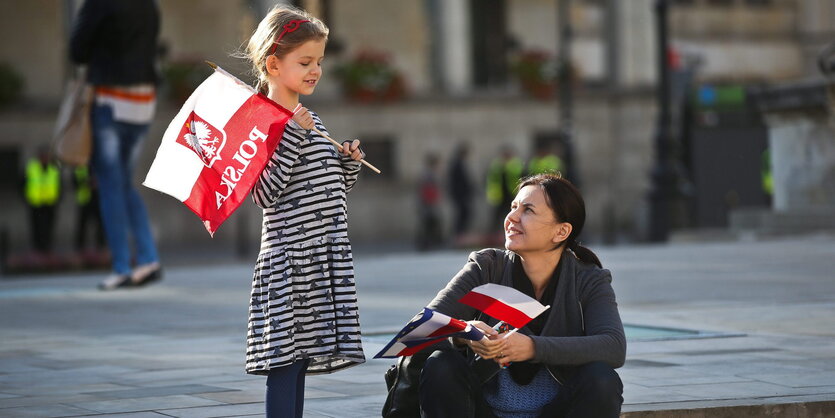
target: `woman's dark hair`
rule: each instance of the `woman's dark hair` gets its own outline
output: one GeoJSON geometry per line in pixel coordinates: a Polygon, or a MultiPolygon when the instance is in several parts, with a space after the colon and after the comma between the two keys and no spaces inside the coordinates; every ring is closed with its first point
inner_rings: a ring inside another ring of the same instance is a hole
{"type": "Polygon", "coordinates": [[[555,249],[564,245],[573,252],[580,261],[590,264],[594,264],[602,268],[599,258],[589,249],[579,244],[577,237],[581,234],[586,218],[586,214],[584,201],[578,189],[569,181],[556,174],[545,173],[531,176],[521,180],[518,187],[520,189],[526,186],[538,186],[544,193],[548,206],[552,209],[557,222],[566,222],[572,225],[572,231],[566,240],[559,244],[555,249]]]}

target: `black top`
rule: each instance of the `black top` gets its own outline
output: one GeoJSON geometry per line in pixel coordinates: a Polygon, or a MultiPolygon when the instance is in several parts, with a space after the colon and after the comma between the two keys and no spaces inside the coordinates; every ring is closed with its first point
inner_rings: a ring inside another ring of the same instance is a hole
{"type": "MultiPolygon", "coordinates": [[[[614,293],[611,284],[611,272],[596,265],[580,262],[571,252],[565,252],[558,266],[559,280],[555,280],[556,290],[546,303],[552,307],[541,315],[546,318],[540,335],[532,334],[527,326],[518,331],[532,338],[535,348],[533,362],[546,367],[557,380],[564,382],[573,376],[578,366],[596,361],[602,361],[614,368],[622,367],[625,359],[626,343],[614,293]]],[[[484,321],[488,326],[494,326],[498,321],[469,306],[459,303],[460,299],[475,287],[488,283],[493,283],[513,287],[512,270],[514,253],[505,250],[486,249],[470,254],[468,261],[450,282],[436,296],[427,307],[455,318],[466,320],[476,319],[484,321]]],[[[500,369],[493,359],[477,359],[472,351],[468,350],[467,355],[471,362],[471,367],[483,384],[500,369]]]]}
{"type": "Polygon", "coordinates": [[[155,62],[160,21],[156,0],[86,0],[79,12],[73,28],[70,43],[70,58],[75,64],[88,64],[88,81],[94,85],[131,85],[147,83],[155,83],[158,79],[155,62]]]}
{"type": "MultiPolygon", "coordinates": [[[[534,287],[524,270],[520,257],[513,252],[511,258],[513,265],[512,277],[513,283],[513,287],[532,298],[536,299],[534,287]]],[[[533,363],[529,361],[511,363],[508,369],[512,378],[517,384],[524,385],[530,383],[542,365],[538,363],[533,363]]],[[[537,300],[544,305],[548,305],[550,301],[554,299],[559,278],[560,266],[562,262],[562,256],[559,264],[557,265],[552,276],[541,297],[537,300]]],[[[548,316],[543,313],[538,316],[529,322],[525,327],[534,335],[542,335],[542,331],[548,316]]]]}
{"type": "Polygon", "coordinates": [[[462,202],[467,202],[471,197],[473,190],[472,182],[471,181],[465,165],[464,159],[460,157],[456,157],[451,164],[449,170],[448,178],[449,184],[449,193],[452,200],[462,202]]]}

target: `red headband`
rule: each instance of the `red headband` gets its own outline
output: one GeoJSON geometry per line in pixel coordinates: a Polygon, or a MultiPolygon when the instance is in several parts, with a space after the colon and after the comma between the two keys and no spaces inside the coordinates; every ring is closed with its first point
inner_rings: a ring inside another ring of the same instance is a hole
{"type": "Polygon", "coordinates": [[[284,35],[295,31],[299,28],[302,23],[310,22],[310,20],[293,20],[284,25],[282,31],[274,42],[269,52],[269,56],[270,55],[274,54],[279,42],[280,42],[284,35]]]}

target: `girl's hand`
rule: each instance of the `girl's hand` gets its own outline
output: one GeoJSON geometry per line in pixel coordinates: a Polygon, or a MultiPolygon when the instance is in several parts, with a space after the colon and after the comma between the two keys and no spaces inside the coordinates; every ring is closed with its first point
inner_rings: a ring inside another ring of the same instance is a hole
{"type": "Polygon", "coordinates": [[[523,334],[517,332],[505,337],[508,333],[504,333],[497,336],[497,340],[506,342],[498,356],[494,359],[500,366],[504,366],[512,362],[518,362],[530,360],[535,356],[535,347],[531,338],[523,334]]]}
{"type": "Polygon", "coordinates": [[[299,104],[294,112],[293,120],[300,126],[304,129],[309,130],[315,129],[315,124],[313,118],[308,109],[304,107],[299,104]]]}
{"type": "Polygon", "coordinates": [[[467,343],[473,352],[485,359],[497,358],[502,351],[503,351],[506,341],[501,339],[497,339],[498,333],[481,321],[468,321],[468,323],[483,331],[486,337],[478,341],[467,340],[467,343]]]}
{"type": "Polygon", "coordinates": [[[342,154],[349,157],[354,160],[358,161],[363,158],[363,154],[359,148],[360,144],[359,140],[356,139],[351,142],[345,140],[342,145],[342,154]]]}

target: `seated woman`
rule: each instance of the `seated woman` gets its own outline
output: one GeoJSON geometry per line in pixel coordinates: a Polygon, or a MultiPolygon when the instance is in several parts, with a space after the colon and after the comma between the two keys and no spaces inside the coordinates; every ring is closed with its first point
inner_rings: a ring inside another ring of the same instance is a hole
{"type": "Polygon", "coordinates": [[[454,339],[448,348],[437,349],[427,358],[420,376],[419,402],[422,417],[618,417],[622,402],[622,383],[614,369],[624,365],[626,342],[609,271],[604,269],[594,253],[576,242],[585,222],[585,207],[580,192],[568,181],[552,174],[541,174],[523,180],[504,222],[505,250],[488,249],[472,253],[466,265],[427,306],[455,318],[467,320],[489,335],[486,339],[475,341],[454,339]],[[514,288],[552,307],[516,333],[491,328],[497,321],[457,301],[473,288],[486,283],[496,283],[514,288]]]}

